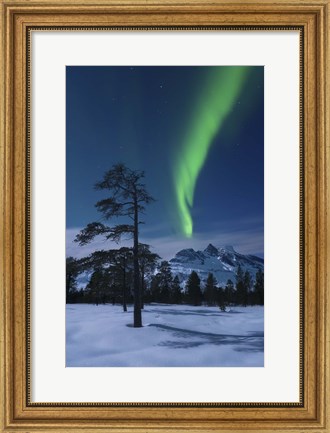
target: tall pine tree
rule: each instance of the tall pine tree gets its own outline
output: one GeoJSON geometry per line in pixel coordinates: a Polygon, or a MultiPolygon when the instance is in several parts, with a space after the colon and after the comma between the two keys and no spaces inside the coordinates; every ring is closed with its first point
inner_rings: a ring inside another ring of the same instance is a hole
{"type": "Polygon", "coordinates": [[[141,284],[140,292],[141,294],[141,308],[144,309],[144,300],[146,281],[146,276],[152,274],[156,267],[158,262],[160,259],[159,255],[150,251],[150,246],[146,244],[141,244],[140,242],[139,247],[139,264],[141,284]]]}
{"type": "Polygon", "coordinates": [[[170,302],[170,298],[171,290],[173,282],[173,278],[170,265],[168,261],[162,261],[159,270],[158,274],[159,296],[160,296],[159,301],[163,303],[168,303],[170,302]]]}
{"type": "Polygon", "coordinates": [[[235,303],[235,293],[234,284],[232,280],[230,279],[228,279],[224,290],[224,302],[230,305],[234,303],[235,303]]]}
{"type": "Polygon", "coordinates": [[[77,280],[76,282],[77,277],[80,272],[79,261],[72,257],[68,257],[66,260],[66,303],[72,303],[76,302],[78,292],[77,291],[77,280]]]}
{"type": "Polygon", "coordinates": [[[123,164],[116,164],[108,171],[104,175],[102,180],[95,185],[96,190],[105,190],[110,192],[110,196],[96,203],[96,208],[102,215],[105,220],[121,217],[129,218],[132,222],[131,224],[119,224],[112,227],[107,226],[99,222],[94,222],[87,225],[77,236],[75,240],[81,245],[85,245],[93,240],[95,236],[102,235],[107,239],[113,240],[119,242],[123,235],[130,235],[133,239],[133,265],[134,287],[134,327],[142,327],[141,300],[141,292],[139,270],[139,232],[140,216],[145,210],[145,205],[149,204],[154,200],[147,191],[143,181],[144,175],[143,171],[135,171],[128,168],[123,164]]]}
{"type": "Polygon", "coordinates": [[[217,289],[217,281],[213,274],[209,272],[206,282],[204,292],[204,298],[207,305],[212,306],[216,305],[218,296],[217,289]]]}
{"type": "Polygon", "coordinates": [[[173,280],[171,288],[170,301],[171,303],[176,304],[181,304],[182,302],[182,291],[181,289],[179,277],[176,275],[173,280]]]}
{"type": "Polygon", "coordinates": [[[263,271],[259,268],[256,274],[256,280],[254,286],[256,301],[256,303],[260,305],[264,305],[264,275],[263,271]]]}
{"type": "Polygon", "coordinates": [[[249,271],[247,269],[244,274],[244,292],[243,305],[246,306],[249,302],[252,286],[252,277],[249,271]]]}
{"type": "Polygon", "coordinates": [[[243,305],[245,297],[244,277],[244,273],[241,266],[239,265],[236,272],[236,300],[237,304],[239,304],[243,305]]]}
{"type": "Polygon", "coordinates": [[[195,306],[201,305],[202,301],[202,294],[200,284],[200,279],[198,275],[195,271],[192,271],[188,278],[186,285],[186,291],[187,299],[188,303],[189,303],[195,306]]]}

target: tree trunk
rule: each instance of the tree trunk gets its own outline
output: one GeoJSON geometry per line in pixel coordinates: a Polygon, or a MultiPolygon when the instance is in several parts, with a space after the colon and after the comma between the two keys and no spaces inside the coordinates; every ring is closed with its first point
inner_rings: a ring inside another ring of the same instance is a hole
{"type": "Polygon", "coordinates": [[[126,295],[126,268],[124,268],[123,277],[123,311],[126,312],[127,312],[126,295]]]}
{"type": "Polygon", "coordinates": [[[137,197],[135,193],[134,200],[134,236],[133,253],[134,275],[134,327],[142,327],[141,301],[140,287],[139,276],[138,250],[138,206],[137,197]]]}
{"type": "Polygon", "coordinates": [[[141,275],[141,279],[140,296],[141,300],[140,301],[141,305],[141,309],[144,309],[144,270],[143,267],[140,271],[141,275]]]}

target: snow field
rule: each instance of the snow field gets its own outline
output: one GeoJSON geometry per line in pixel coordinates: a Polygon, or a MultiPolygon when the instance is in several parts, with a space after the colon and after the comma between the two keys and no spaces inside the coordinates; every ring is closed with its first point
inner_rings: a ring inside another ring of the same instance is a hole
{"type": "Polygon", "coordinates": [[[259,306],[249,307],[232,307],[230,311],[222,313],[218,307],[157,304],[146,305],[142,314],[143,328],[133,328],[133,306],[128,306],[128,312],[122,312],[122,306],[81,304],[67,304],[66,309],[66,367],[248,367],[262,367],[264,363],[264,308],[259,306]]]}

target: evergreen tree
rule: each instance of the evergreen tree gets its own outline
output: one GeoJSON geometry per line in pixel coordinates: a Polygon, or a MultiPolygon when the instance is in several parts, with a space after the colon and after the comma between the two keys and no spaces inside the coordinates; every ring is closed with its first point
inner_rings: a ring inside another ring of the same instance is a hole
{"type": "Polygon", "coordinates": [[[225,296],[225,292],[223,288],[219,287],[217,290],[217,298],[216,302],[219,307],[221,310],[222,311],[226,311],[226,307],[228,303],[226,301],[225,296]]]}
{"type": "Polygon", "coordinates": [[[233,280],[228,279],[225,287],[224,294],[224,302],[230,305],[234,303],[235,301],[235,296],[234,283],[231,281],[233,280]]]}
{"type": "Polygon", "coordinates": [[[123,247],[118,250],[112,250],[113,260],[110,268],[114,278],[114,288],[119,290],[114,290],[112,294],[112,302],[115,303],[116,295],[119,292],[122,298],[123,311],[126,312],[127,310],[127,299],[129,282],[129,278],[131,274],[132,266],[132,248],[123,247]]]}
{"type": "Polygon", "coordinates": [[[160,294],[160,286],[159,282],[160,278],[159,272],[152,277],[150,285],[150,293],[151,301],[156,302],[160,302],[161,297],[160,294]]]}
{"type": "Polygon", "coordinates": [[[66,303],[72,303],[76,302],[78,296],[76,279],[78,275],[80,272],[79,261],[77,260],[72,257],[68,257],[66,260],[66,303]]]}
{"type": "Polygon", "coordinates": [[[174,304],[181,304],[182,302],[182,293],[180,284],[179,277],[176,275],[173,280],[172,286],[171,289],[170,302],[174,304]]]}
{"type": "Polygon", "coordinates": [[[239,264],[236,274],[236,298],[237,296],[236,302],[241,305],[247,305],[247,292],[244,280],[244,273],[240,265],[239,264]]]}
{"type": "Polygon", "coordinates": [[[195,306],[201,305],[202,301],[202,294],[200,286],[200,279],[198,275],[195,271],[192,271],[188,278],[186,285],[186,291],[188,303],[189,303],[195,306]]]}
{"type": "Polygon", "coordinates": [[[75,240],[81,245],[89,243],[95,236],[102,235],[107,239],[113,240],[119,242],[123,235],[130,235],[133,239],[133,265],[134,287],[134,327],[142,327],[141,301],[139,267],[139,226],[142,222],[138,216],[145,211],[145,206],[155,200],[149,195],[143,182],[144,175],[144,171],[135,171],[128,168],[123,164],[116,164],[108,171],[104,175],[102,180],[95,185],[96,190],[108,190],[112,195],[96,203],[96,207],[106,221],[118,217],[125,217],[132,220],[132,224],[120,224],[113,227],[110,227],[98,222],[94,222],[87,225],[77,236],[75,240]]]}
{"type": "Polygon", "coordinates": [[[247,269],[244,274],[244,292],[243,305],[246,306],[249,302],[252,286],[252,277],[249,271],[247,269]]]}
{"type": "Polygon", "coordinates": [[[204,292],[204,298],[207,304],[207,305],[211,306],[216,305],[218,299],[217,281],[213,274],[209,272],[206,282],[204,292]]]}
{"type": "Polygon", "coordinates": [[[237,270],[236,277],[236,302],[241,305],[246,306],[247,306],[251,292],[252,286],[252,278],[250,273],[247,269],[244,273],[243,271],[240,265],[239,265],[237,270]]]}
{"type": "Polygon", "coordinates": [[[159,260],[160,260],[160,256],[158,254],[150,252],[150,246],[145,244],[139,243],[139,263],[141,283],[141,306],[142,310],[144,307],[145,285],[145,277],[151,274],[155,269],[159,260]]]}
{"type": "Polygon", "coordinates": [[[168,261],[162,261],[159,269],[158,276],[159,293],[160,297],[159,302],[168,303],[170,302],[170,297],[173,281],[173,277],[171,271],[170,265],[168,261]]]}
{"type": "Polygon", "coordinates": [[[89,294],[91,300],[97,305],[102,302],[104,303],[105,280],[105,276],[103,270],[99,268],[96,268],[92,274],[91,278],[86,288],[89,294]]]}
{"type": "Polygon", "coordinates": [[[256,274],[256,280],[254,286],[256,299],[256,303],[260,305],[264,305],[264,272],[259,268],[256,274]]]}

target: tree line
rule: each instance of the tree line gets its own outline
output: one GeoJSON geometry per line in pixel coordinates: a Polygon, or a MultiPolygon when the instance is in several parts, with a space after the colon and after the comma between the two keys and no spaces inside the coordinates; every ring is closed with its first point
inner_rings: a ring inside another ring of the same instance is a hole
{"type": "MultiPolygon", "coordinates": [[[[235,283],[229,279],[224,287],[220,286],[213,274],[209,273],[206,280],[202,281],[197,272],[193,270],[183,286],[178,276],[172,274],[169,261],[160,261],[160,257],[156,254],[151,252],[147,245],[142,244],[139,249],[140,277],[141,296],[140,301],[141,309],[145,308],[143,304],[154,302],[158,303],[218,306],[223,310],[232,305],[264,305],[264,272],[259,268],[254,281],[248,270],[244,271],[239,265],[236,274],[235,283]]],[[[134,304],[134,269],[132,259],[132,252],[130,248],[124,247],[117,250],[103,251],[98,251],[85,258],[78,260],[71,257],[67,258],[67,285],[66,289],[67,303],[92,303],[97,305],[103,303],[122,304],[123,311],[127,311],[127,304],[134,304]],[[90,277],[85,288],[78,290],[77,279],[79,275],[87,271],[90,277]]]]}

